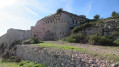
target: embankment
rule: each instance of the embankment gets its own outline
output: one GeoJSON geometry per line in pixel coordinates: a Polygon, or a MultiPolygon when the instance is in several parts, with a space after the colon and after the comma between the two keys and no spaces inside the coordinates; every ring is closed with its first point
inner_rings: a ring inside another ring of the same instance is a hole
{"type": "Polygon", "coordinates": [[[110,67],[110,63],[107,61],[100,58],[97,58],[93,56],[86,54],[88,53],[78,51],[66,50],[59,49],[50,47],[41,47],[37,46],[23,45],[17,45],[15,50],[14,50],[9,53],[14,54],[15,54],[20,57],[21,57],[25,60],[34,61],[32,62],[48,65],[46,66],[56,67],[54,66],[59,67],[110,67]]]}

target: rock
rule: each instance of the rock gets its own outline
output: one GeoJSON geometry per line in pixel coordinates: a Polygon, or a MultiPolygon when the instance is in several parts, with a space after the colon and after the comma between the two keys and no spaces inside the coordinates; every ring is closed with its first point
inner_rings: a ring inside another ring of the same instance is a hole
{"type": "Polygon", "coordinates": [[[117,63],[112,64],[112,67],[119,67],[119,62],[117,63]]]}

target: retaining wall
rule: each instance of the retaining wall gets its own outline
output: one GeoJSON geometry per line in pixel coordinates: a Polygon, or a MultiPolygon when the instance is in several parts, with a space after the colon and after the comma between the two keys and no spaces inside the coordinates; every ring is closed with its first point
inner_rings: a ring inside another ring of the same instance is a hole
{"type": "Polygon", "coordinates": [[[32,62],[44,64],[48,66],[55,67],[92,67],[90,66],[97,67],[109,67],[110,65],[108,62],[100,58],[98,58],[91,56],[86,53],[77,51],[65,50],[53,48],[44,47],[34,46],[21,45],[23,46],[19,45],[17,45],[17,47],[15,51],[12,51],[12,53],[16,53],[17,56],[21,57],[25,60],[34,61],[32,62]]]}

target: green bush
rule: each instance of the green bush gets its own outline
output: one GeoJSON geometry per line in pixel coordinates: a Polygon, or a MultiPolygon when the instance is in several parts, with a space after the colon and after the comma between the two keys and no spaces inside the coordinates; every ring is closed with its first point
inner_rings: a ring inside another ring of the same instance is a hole
{"type": "Polygon", "coordinates": [[[119,36],[119,32],[112,32],[112,37],[117,36],[119,36]]]}
{"type": "Polygon", "coordinates": [[[23,43],[21,44],[37,44],[43,42],[38,38],[33,38],[35,37],[29,39],[21,42],[23,43]]]}
{"type": "Polygon", "coordinates": [[[36,64],[32,67],[47,67],[45,65],[41,64],[36,64]]]}
{"type": "Polygon", "coordinates": [[[112,13],[112,18],[119,18],[119,13],[118,13],[114,11],[112,13]]]}
{"type": "Polygon", "coordinates": [[[99,39],[101,38],[97,35],[90,35],[89,34],[88,39],[89,44],[95,45],[99,44],[99,39]]]}
{"type": "Polygon", "coordinates": [[[28,61],[21,61],[19,65],[19,66],[23,66],[28,63],[31,63],[28,61]]]}
{"type": "Polygon", "coordinates": [[[99,42],[100,45],[107,46],[112,46],[113,45],[113,41],[111,37],[105,36],[101,36],[98,42],[99,42]]]}
{"type": "Polygon", "coordinates": [[[11,56],[10,59],[11,62],[21,62],[22,59],[19,57],[15,56],[11,56]]]}
{"type": "Polygon", "coordinates": [[[25,61],[21,61],[19,64],[19,66],[24,67],[47,67],[43,64],[34,64],[33,62],[25,61]]]}
{"type": "Polygon", "coordinates": [[[79,33],[75,34],[71,34],[68,38],[67,36],[66,41],[73,43],[77,43],[82,42],[85,38],[85,36],[83,34],[79,33]]]}
{"type": "Polygon", "coordinates": [[[110,46],[113,45],[113,41],[111,37],[105,36],[92,35],[90,35],[89,37],[88,35],[88,40],[89,44],[95,45],[99,45],[108,46],[106,45],[110,46]]]}
{"type": "Polygon", "coordinates": [[[114,44],[119,46],[119,38],[113,41],[114,44]]]}
{"type": "Polygon", "coordinates": [[[94,17],[94,20],[98,20],[100,17],[101,16],[96,14],[94,17]]]}
{"type": "Polygon", "coordinates": [[[92,26],[96,24],[97,23],[91,22],[87,23],[85,23],[79,26],[75,27],[72,31],[72,33],[78,33],[78,32],[83,30],[84,29],[92,26]]]}
{"type": "Polygon", "coordinates": [[[6,51],[2,56],[3,59],[7,59],[10,58],[9,51],[6,51]]]}

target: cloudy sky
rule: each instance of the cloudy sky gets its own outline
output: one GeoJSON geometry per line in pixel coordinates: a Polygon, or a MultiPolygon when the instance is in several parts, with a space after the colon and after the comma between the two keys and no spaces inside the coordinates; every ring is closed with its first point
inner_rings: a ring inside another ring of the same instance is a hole
{"type": "Polygon", "coordinates": [[[37,21],[44,17],[53,13],[55,13],[58,8],[63,8],[63,10],[71,12],[78,15],[86,15],[86,17],[92,19],[95,14],[99,14],[101,17],[105,18],[111,16],[111,12],[114,11],[115,11],[119,12],[119,0],[0,0],[0,36],[6,33],[9,28],[21,29],[25,30],[30,29],[30,27],[35,25],[37,21]]]}

